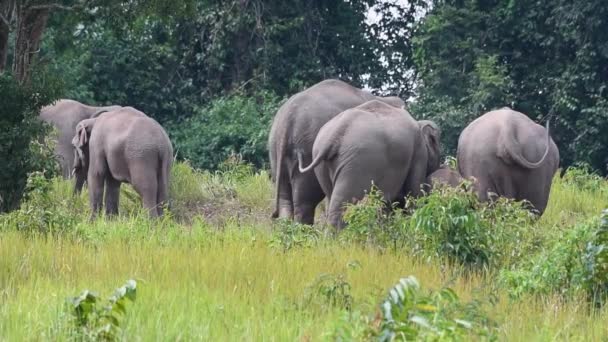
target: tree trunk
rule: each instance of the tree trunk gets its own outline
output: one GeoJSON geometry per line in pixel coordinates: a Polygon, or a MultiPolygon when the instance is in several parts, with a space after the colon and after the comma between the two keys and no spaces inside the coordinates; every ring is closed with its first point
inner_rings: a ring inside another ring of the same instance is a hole
{"type": "Polygon", "coordinates": [[[33,8],[26,4],[19,4],[16,9],[17,19],[17,23],[15,49],[13,67],[13,72],[17,80],[21,83],[27,83],[29,80],[31,67],[34,55],[38,53],[42,36],[46,26],[50,11],[50,8],[33,8]]]}
{"type": "Polygon", "coordinates": [[[9,39],[10,27],[12,20],[15,4],[15,0],[0,0],[0,74],[4,71],[6,67],[9,45],[9,39]]]}

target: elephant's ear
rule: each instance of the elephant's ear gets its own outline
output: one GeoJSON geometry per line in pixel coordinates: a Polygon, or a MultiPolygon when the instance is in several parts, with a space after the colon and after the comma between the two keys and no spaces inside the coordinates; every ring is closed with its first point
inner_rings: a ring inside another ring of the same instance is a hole
{"type": "Polygon", "coordinates": [[[427,144],[434,150],[439,148],[439,142],[441,133],[439,128],[436,124],[431,121],[424,120],[420,122],[421,130],[424,138],[427,144]]]}
{"type": "Polygon", "coordinates": [[[423,139],[427,148],[427,175],[433,172],[439,168],[440,162],[440,139],[441,133],[439,128],[433,121],[423,120],[418,122],[419,123],[423,139]]]}
{"type": "Polygon", "coordinates": [[[76,127],[76,134],[72,141],[72,143],[75,147],[80,148],[87,144],[88,140],[88,134],[86,125],[83,123],[79,123],[76,127]]]}

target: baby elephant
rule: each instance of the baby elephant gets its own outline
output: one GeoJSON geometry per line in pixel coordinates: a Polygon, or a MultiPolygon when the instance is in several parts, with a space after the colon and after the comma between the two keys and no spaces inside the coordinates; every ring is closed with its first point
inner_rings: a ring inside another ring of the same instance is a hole
{"type": "Polygon", "coordinates": [[[459,172],[448,167],[444,165],[434,172],[427,177],[424,187],[424,189],[427,193],[431,191],[435,184],[444,184],[454,188],[459,186],[464,180],[461,176],[459,172]]]}
{"type": "Polygon", "coordinates": [[[331,225],[341,229],[344,225],[342,218],[344,204],[361,200],[373,183],[383,194],[385,201],[390,202],[402,199],[407,195],[418,196],[422,193],[420,189],[428,174],[439,168],[440,142],[440,132],[437,126],[429,121],[416,121],[406,110],[394,107],[374,99],[357,107],[346,110],[332,119],[322,127],[313,144],[313,162],[304,169],[301,153],[298,154],[300,172],[304,173],[313,169],[322,188],[328,199],[328,220],[331,225]]]}
{"type": "MultiPolygon", "coordinates": [[[[119,191],[122,182],[130,183],[142,198],[144,207],[148,210],[151,217],[162,216],[162,204],[168,200],[169,179],[173,153],[172,145],[164,129],[153,119],[131,107],[124,107],[119,109],[103,113],[95,118],[83,120],[76,127],[76,134],[72,141],[75,151],[74,172],[77,180],[87,178],[90,204],[94,217],[101,210],[105,184],[105,204],[106,214],[113,215],[118,213],[119,191]]],[[[75,188],[76,193],[80,190],[75,188]]]]}

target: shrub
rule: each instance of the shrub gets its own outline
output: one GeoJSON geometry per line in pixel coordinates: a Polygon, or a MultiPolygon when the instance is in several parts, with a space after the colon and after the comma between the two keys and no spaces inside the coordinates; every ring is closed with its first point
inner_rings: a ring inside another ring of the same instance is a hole
{"type": "Polygon", "coordinates": [[[252,96],[246,96],[238,94],[216,99],[204,106],[197,109],[192,117],[172,126],[169,130],[179,158],[186,159],[196,168],[215,169],[232,154],[237,153],[257,167],[261,167],[267,163],[267,150],[266,146],[271,121],[279,106],[279,97],[269,92],[261,92],[252,96]]]}
{"type": "Polygon", "coordinates": [[[597,307],[602,306],[608,297],[608,210],[604,210],[601,220],[593,218],[557,235],[549,247],[531,258],[525,258],[517,268],[501,272],[500,279],[507,288],[512,298],[518,298],[524,294],[557,294],[565,298],[581,295],[586,296],[589,303],[597,307]]]}
{"type": "Polygon", "coordinates": [[[373,319],[356,311],[346,313],[341,316],[329,334],[332,340],[343,341],[358,340],[395,341],[459,341],[478,340],[493,341],[497,340],[497,332],[496,325],[483,310],[484,301],[474,300],[467,303],[462,303],[456,293],[451,288],[444,288],[438,291],[424,291],[415,277],[409,276],[402,279],[392,288],[373,319]]]}
{"type": "Polygon", "coordinates": [[[345,274],[321,274],[306,290],[306,303],[309,305],[314,302],[320,303],[323,307],[336,307],[350,312],[352,309],[354,299],[351,293],[351,285],[347,280],[345,274]]]}
{"type": "Polygon", "coordinates": [[[25,192],[25,199],[21,204],[19,209],[7,214],[0,216],[0,224],[3,229],[13,229],[29,233],[58,233],[70,231],[81,221],[83,212],[86,212],[86,204],[79,198],[71,195],[71,190],[69,182],[57,179],[46,179],[44,172],[31,172],[27,180],[25,192]]]}
{"type": "Polygon", "coordinates": [[[339,237],[345,242],[355,242],[380,247],[386,247],[391,246],[396,249],[404,246],[404,242],[407,240],[406,231],[399,223],[407,219],[400,210],[392,212],[383,198],[382,193],[373,183],[371,189],[361,201],[353,204],[347,204],[344,214],[344,221],[348,224],[339,237]]]}
{"type": "Polygon", "coordinates": [[[126,307],[127,301],[134,302],[136,299],[137,289],[135,280],[128,280],[126,284],[116,290],[114,294],[109,299],[106,305],[100,303],[101,299],[97,294],[88,290],[83,291],[81,295],[70,299],[69,303],[75,326],[74,332],[77,336],[89,341],[113,341],[118,340],[122,331],[121,326],[121,320],[126,314],[126,307]]]}
{"type": "Polygon", "coordinates": [[[472,266],[494,267],[508,264],[513,260],[517,260],[527,252],[533,245],[536,233],[532,225],[530,213],[520,203],[502,198],[493,203],[480,203],[473,192],[445,186],[438,186],[429,195],[413,200],[411,205],[416,208],[410,220],[403,221],[409,234],[414,253],[422,256],[444,258],[454,263],[472,266]]]}
{"type": "Polygon", "coordinates": [[[401,279],[389,292],[388,298],[381,304],[381,316],[379,324],[379,330],[375,334],[379,341],[410,340],[466,341],[474,337],[486,340],[497,340],[493,324],[481,308],[480,302],[476,301],[465,304],[461,303],[456,293],[451,288],[444,288],[437,292],[424,293],[415,277],[411,276],[401,279]]]}
{"type": "Polygon", "coordinates": [[[11,210],[18,207],[25,188],[28,174],[33,171],[44,171],[45,177],[50,177],[57,173],[57,167],[51,162],[55,159],[50,158],[52,150],[42,143],[46,134],[50,128],[38,119],[40,109],[58,97],[60,88],[58,84],[41,73],[36,73],[30,85],[21,85],[7,73],[2,73],[0,77],[0,136],[0,158],[3,164],[0,170],[0,212],[11,210]]]}
{"type": "Polygon", "coordinates": [[[317,245],[322,236],[322,232],[316,228],[312,226],[290,221],[291,220],[280,219],[275,226],[274,230],[269,242],[270,246],[274,248],[279,248],[285,251],[301,247],[312,247],[317,245]]]}

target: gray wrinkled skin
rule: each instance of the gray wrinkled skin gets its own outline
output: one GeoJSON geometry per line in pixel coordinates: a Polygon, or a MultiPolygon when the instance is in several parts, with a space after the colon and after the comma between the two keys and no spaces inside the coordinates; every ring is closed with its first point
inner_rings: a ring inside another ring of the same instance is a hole
{"type": "Polygon", "coordinates": [[[548,129],[536,123],[523,114],[506,107],[501,109],[488,112],[475,120],[464,129],[459,138],[457,157],[460,172],[463,177],[468,178],[473,177],[477,181],[476,190],[480,200],[486,201],[498,196],[519,200],[528,200],[542,216],[547,205],[553,176],[559,167],[559,150],[551,138],[548,129]]]}
{"type": "Polygon", "coordinates": [[[404,109],[396,108],[376,100],[372,100],[357,107],[344,111],[322,127],[314,142],[313,151],[314,162],[304,168],[303,159],[299,164],[299,172],[306,173],[313,169],[328,200],[327,214],[329,223],[336,228],[341,228],[345,225],[342,219],[344,205],[362,199],[373,183],[382,192],[386,202],[393,202],[409,195],[416,197],[421,195],[421,187],[427,176],[439,167],[440,145],[440,132],[436,125],[429,121],[417,121],[404,109]]]}
{"type": "Polygon", "coordinates": [[[173,159],[173,147],[164,129],[153,119],[132,107],[124,107],[117,110],[103,113],[96,118],[84,120],[78,124],[72,142],[75,152],[75,174],[77,179],[88,179],[90,205],[94,216],[101,210],[105,186],[105,208],[108,215],[118,214],[120,186],[123,182],[130,183],[143,200],[143,206],[148,210],[151,217],[162,216],[162,204],[166,203],[168,197],[170,172],[173,159]]]}
{"type": "Polygon", "coordinates": [[[459,186],[464,180],[461,176],[459,172],[450,168],[446,166],[443,166],[438,169],[429,175],[426,180],[424,189],[427,193],[431,192],[435,184],[443,184],[454,188],[459,186]]]}
{"type": "Polygon", "coordinates": [[[295,219],[298,223],[313,224],[315,208],[324,199],[324,194],[318,181],[313,173],[301,174],[298,169],[297,151],[301,151],[304,163],[312,162],[312,146],[317,135],[322,126],[335,116],[347,109],[352,108],[371,100],[376,99],[401,108],[406,104],[397,97],[377,97],[366,91],[359,89],[339,80],[329,79],[321,82],[289,98],[279,109],[273,121],[269,137],[268,145],[272,179],[275,184],[276,194],[276,202],[272,217],[295,219]]]}

